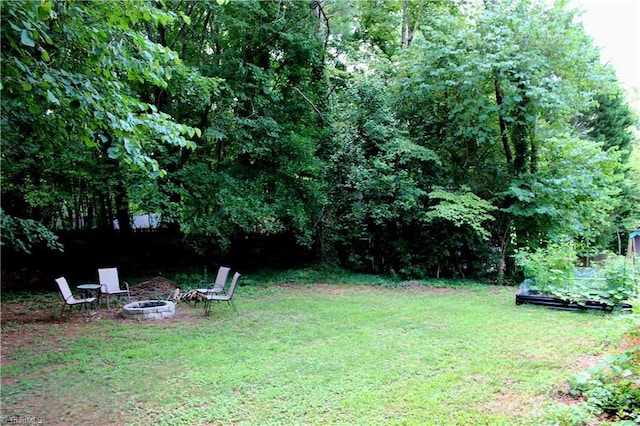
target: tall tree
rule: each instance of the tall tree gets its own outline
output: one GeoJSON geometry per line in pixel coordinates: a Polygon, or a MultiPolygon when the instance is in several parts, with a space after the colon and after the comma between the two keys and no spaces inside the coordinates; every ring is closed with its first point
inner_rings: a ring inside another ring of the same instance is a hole
{"type": "Polygon", "coordinates": [[[183,77],[174,78],[166,89],[150,95],[166,103],[172,114],[203,129],[198,151],[178,159],[169,151],[161,157],[174,171],[170,180],[161,181],[161,192],[170,211],[165,211],[184,232],[211,235],[224,247],[238,233],[266,235],[292,233],[302,242],[310,246],[323,199],[321,188],[322,164],[316,155],[322,144],[326,105],[324,83],[325,34],[317,30],[326,19],[318,3],[314,9],[304,2],[292,1],[269,2],[257,1],[234,2],[221,6],[215,1],[198,2],[167,2],[176,14],[187,16],[191,24],[161,26],[154,31],[153,37],[180,52],[184,63],[193,71],[188,79],[183,77]]]}
{"type": "MultiPolygon", "coordinates": [[[[31,160],[21,156],[22,146],[29,147],[33,156],[50,159],[54,164],[48,171],[40,164],[28,168],[27,176],[2,196],[23,201],[8,203],[5,214],[21,217],[35,216],[38,220],[51,220],[41,216],[44,207],[51,209],[59,200],[47,196],[48,203],[36,194],[43,188],[72,182],[74,168],[67,169],[57,160],[67,152],[79,153],[74,159],[95,158],[106,162],[108,157],[155,174],[163,173],[153,156],[154,149],[163,144],[193,149],[194,143],[189,139],[200,131],[176,122],[167,114],[141,99],[133,88],[135,84],[166,86],[172,68],[181,62],[173,51],[150,41],[142,31],[141,23],[167,23],[177,18],[175,14],[160,10],[155,3],[124,0],[109,2],[42,1],[0,2],[3,24],[1,29],[2,59],[2,118],[3,174],[15,168],[5,165],[31,160]],[[52,172],[59,177],[53,181],[53,175],[44,175],[52,172]]],[[[90,215],[93,210],[86,205],[74,215],[90,215]]],[[[128,207],[121,196],[118,209],[128,207]]]]}
{"type": "MultiPolygon", "coordinates": [[[[520,221],[520,200],[513,191],[514,182],[522,182],[538,174],[538,166],[550,160],[540,155],[552,155],[550,149],[571,125],[574,116],[589,106],[601,85],[610,85],[609,75],[599,63],[597,51],[583,30],[574,24],[574,12],[567,10],[564,1],[554,4],[526,1],[493,1],[453,13],[438,11],[423,18],[424,40],[417,40],[407,52],[399,84],[402,90],[401,117],[409,123],[413,137],[421,139],[441,157],[443,166],[438,172],[440,181],[457,188],[467,184],[474,193],[502,208],[502,215],[496,223],[502,229],[494,229],[493,234],[504,264],[512,243],[517,243],[517,238],[539,238],[549,230],[549,224],[520,221]]],[[[583,232],[588,221],[595,219],[589,214],[577,219],[570,212],[572,203],[546,198],[546,208],[558,211],[553,228],[577,236],[583,232]],[[574,217],[577,221],[570,225],[560,217],[574,217]]],[[[603,198],[611,202],[616,179],[606,181],[608,196],[603,198]]],[[[572,160],[579,164],[589,159],[573,155],[572,160]]],[[[573,146],[574,137],[560,139],[573,146]]],[[[582,193],[594,202],[596,194],[582,193]]]]}
{"type": "Polygon", "coordinates": [[[131,211],[159,211],[164,223],[203,250],[213,246],[224,249],[234,240],[285,236],[307,246],[316,244],[329,256],[337,247],[345,264],[407,275],[465,276],[485,273],[497,262],[507,263],[510,250],[519,244],[542,244],[563,234],[591,242],[610,232],[613,218],[619,230],[635,218],[626,206],[633,201],[633,174],[620,181],[632,141],[626,129],[631,119],[609,70],[599,65],[598,54],[565,2],[488,0],[380,0],[369,2],[320,1],[122,0],[94,3],[42,0],[2,3],[2,222],[15,246],[24,250],[39,234],[56,246],[46,228],[112,227],[115,217],[125,231],[131,211]]]}

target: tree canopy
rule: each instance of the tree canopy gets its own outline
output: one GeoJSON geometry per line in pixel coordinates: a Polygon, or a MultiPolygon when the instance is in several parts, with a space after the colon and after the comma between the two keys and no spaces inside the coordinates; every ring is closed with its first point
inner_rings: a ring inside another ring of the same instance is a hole
{"type": "Polygon", "coordinates": [[[612,69],[601,64],[599,54],[566,1],[501,0],[373,1],[312,0],[243,1],[116,0],[108,2],[34,0],[1,3],[2,245],[23,252],[42,241],[57,249],[56,232],[65,229],[100,229],[130,232],[133,213],[157,213],[163,228],[181,234],[189,245],[203,252],[213,246],[226,251],[237,238],[290,235],[294,245],[314,249],[317,259],[355,269],[368,269],[405,276],[488,276],[500,280],[514,273],[510,255],[521,246],[537,247],[569,237],[586,247],[615,245],[616,233],[638,227],[638,177],[632,167],[638,118],[626,102],[612,69]]]}

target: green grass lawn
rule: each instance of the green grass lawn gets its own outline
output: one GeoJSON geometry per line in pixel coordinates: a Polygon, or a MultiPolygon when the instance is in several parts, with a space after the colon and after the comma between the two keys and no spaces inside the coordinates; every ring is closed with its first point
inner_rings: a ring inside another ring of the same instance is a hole
{"type": "MultiPolygon", "coordinates": [[[[245,424],[367,425],[390,424],[421,425],[537,425],[545,423],[544,413],[562,387],[568,372],[584,369],[586,360],[602,351],[600,327],[608,320],[603,314],[560,311],[531,306],[515,306],[513,288],[478,286],[434,287],[418,285],[402,287],[332,284],[257,287],[255,278],[235,293],[239,317],[225,304],[214,305],[210,317],[203,316],[203,305],[178,304],[175,318],[148,322],[101,318],[82,319],[76,311],[68,321],[27,321],[31,313],[25,308],[25,321],[14,320],[2,322],[2,422],[27,418],[41,420],[43,424],[77,425],[120,424],[142,425],[245,424]]],[[[45,310],[58,311],[58,302],[52,294],[49,304],[41,301],[45,310]]],[[[3,309],[16,302],[3,302],[3,309]]]]}

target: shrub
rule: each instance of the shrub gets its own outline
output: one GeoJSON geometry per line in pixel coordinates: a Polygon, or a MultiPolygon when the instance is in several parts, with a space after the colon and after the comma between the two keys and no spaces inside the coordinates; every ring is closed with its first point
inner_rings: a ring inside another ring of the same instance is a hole
{"type": "Polygon", "coordinates": [[[575,376],[569,380],[572,395],[584,397],[595,412],[616,417],[621,420],[640,420],[640,373],[638,364],[633,361],[640,355],[640,347],[636,347],[616,355],[610,356],[599,366],[575,376]]]}
{"type": "Polygon", "coordinates": [[[607,337],[616,342],[622,342],[616,351],[607,357],[603,362],[587,371],[576,374],[568,379],[571,395],[582,400],[579,405],[560,405],[552,407],[548,415],[553,424],[567,426],[593,424],[596,417],[605,417],[616,424],[623,425],[635,425],[640,423],[640,300],[636,298],[632,314],[615,315],[606,331],[607,337]]]}
{"type": "Polygon", "coordinates": [[[640,423],[640,344],[638,344],[640,336],[640,309],[635,308],[634,313],[620,317],[625,322],[626,331],[623,331],[626,338],[622,351],[609,356],[599,365],[587,371],[576,375],[569,380],[571,394],[584,398],[590,411],[597,414],[604,414],[616,420],[632,421],[636,424],[640,423]]]}
{"type": "Polygon", "coordinates": [[[515,254],[516,265],[522,267],[525,278],[533,279],[536,290],[542,293],[551,294],[558,289],[567,288],[570,276],[575,275],[576,269],[577,254],[573,243],[566,241],[565,242],[553,243],[544,248],[539,248],[534,251],[530,251],[526,249],[521,250],[515,254]]]}
{"type": "Polygon", "coordinates": [[[574,245],[569,242],[551,244],[545,248],[540,248],[532,252],[527,250],[521,250],[515,256],[516,264],[522,268],[529,285],[536,291],[574,302],[581,303],[589,300],[598,301],[607,305],[616,306],[637,296],[640,276],[640,265],[634,265],[622,256],[608,255],[599,267],[591,268],[576,268],[578,258],[574,245]]]}
{"type": "Polygon", "coordinates": [[[591,411],[587,403],[582,403],[577,405],[562,405],[554,406],[546,413],[550,421],[549,423],[555,426],[580,426],[594,424],[596,420],[594,415],[591,411]]]}
{"type": "Polygon", "coordinates": [[[630,300],[638,296],[638,286],[640,278],[640,264],[635,265],[627,259],[622,256],[610,256],[605,261],[601,270],[606,284],[604,289],[606,298],[615,304],[630,300]]]}

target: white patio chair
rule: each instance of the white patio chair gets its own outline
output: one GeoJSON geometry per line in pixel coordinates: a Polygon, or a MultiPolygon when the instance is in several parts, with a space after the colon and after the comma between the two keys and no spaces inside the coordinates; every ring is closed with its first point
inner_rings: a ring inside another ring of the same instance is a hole
{"type": "Polygon", "coordinates": [[[130,303],[130,292],[128,282],[123,282],[125,288],[121,290],[117,268],[103,268],[98,270],[99,280],[101,293],[106,296],[107,305],[107,309],[110,310],[110,297],[116,297],[127,296],[127,303],[130,303]]]}
{"type": "Polygon", "coordinates": [[[89,316],[89,306],[95,306],[97,298],[95,297],[76,299],[73,295],[67,281],[65,277],[60,277],[56,279],[56,280],[63,299],[64,299],[64,304],[62,308],[61,318],[64,317],[64,312],[67,306],[69,307],[67,314],[68,315],[73,307],[74,306],[84,306],[86,315],[89,316]]]}

